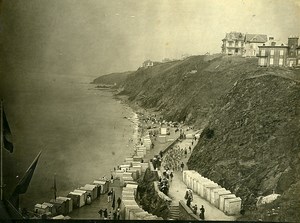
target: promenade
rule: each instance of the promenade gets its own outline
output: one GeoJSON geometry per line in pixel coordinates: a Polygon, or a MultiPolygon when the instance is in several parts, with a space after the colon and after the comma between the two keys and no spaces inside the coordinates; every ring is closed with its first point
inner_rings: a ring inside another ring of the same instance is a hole
{"type": "MultiPolygon", "coordinates": [[[[199,211],[199,207],[200,209],[202,204],[203,205],[205,209],[205,220],[229,221],[233,221],[237,218],[234,216],[229,216],[225,215],[222,211],[217,208],[204,199],[197,195],[198,194],[193,193],[193,200],[191,204],[191,206],[197,204],[198,209],[197,214],[198,218],[200,213],[199,211]]],[[[171,206],[172,205],[178,205],[179,201],[182,200],[186,201],[184,197],[187,187],[184,183],[182,179],[182,172],[176,170],[173,172],[174,176],[172,182],[170,182],[169,194],[168,195],[172,200],[171,206]]],[[[183,142],[179,142],[175,145],[179,145],[180,148],[187,148],[191,145],[192,151],[197,143],[197,140],[192,146],[192,139],[185,139],[181,141],[183,142]]],[[[185,165],[183,170],[187,170],[187,162],[191,154],[188,149],[188,152],[187,157],[182,159],[182,161],[185,165]]],[[[161,167],[161,171],[163,170],[161,167]]]]}
{"type": "MultiPolygon", "coordinates": [[[[72,210],[74,211],[68,215],[73,219],[101,219],[98,213],[99,210],[107,208],[108,212],[113,212],[112,206],[112,202],[108,203],[107,200],[107,194],[103,194],[97,199],[93,201],[91,205],[86,205],[78,209],[72,210]]],[[[236,216],[228,216],[211,204],[196,194],[194,192],[193,196],[193,200],[191,205],[197,204],[198,208],[197,215],[199,218],[199,208],[203,205],[205,209],[205,220],[230,221],[236,220],[236,216]]],[[[172,200],[171,205],[178,206],[180,200],[186,201],[184,197],[187,187],[184,183],[182,179],[182,172],[178,170],[174,170],[173,174],[174,174],[173,180],[170,182],[170,186],[168,195],[172,200]]],[[[170,135],[166,135],[166,142],[159,142],[159,140],[152,138],[151,139],[154,145],[153,149],[147,152],[144,158],[144,162],[149,162],[154,156],[159,154],[160,151],[163,151],[171,145],[179,136],[179,132],[175,132],[175,128],[170,128],[170,135]]],[[[192,139],[184,139],[174,144],[170,149],[174,150],[176,149],[187,148],[188,154],[181,161],[185,164],[184,169],[187,170],[187,162],[191,154],[192,153],[188,149],[190,145],[193,150],[198,141],[193,140],[194,142],[192,146],[192,139]]],[[[115,199],[117,200],[122,194],[122,187],[120,186],[120,182],[117,178],[110,186],[115,192],[115,199]]],[[[186,133],[192,134],[196,132],[195,131],[190,130],[186,133]]],[[[164,163],[162,163],[162,166],[159,171],[163,172],[164,163]]]]}

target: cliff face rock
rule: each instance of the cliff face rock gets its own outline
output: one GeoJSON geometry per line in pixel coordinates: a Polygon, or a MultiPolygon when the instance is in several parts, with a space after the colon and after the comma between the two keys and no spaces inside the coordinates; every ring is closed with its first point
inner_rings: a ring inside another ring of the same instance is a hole
{"type": "Polygon", "coordinates": [[[217,102],[218,98],[232,88],[235,82],[244,77],[251,76],[253,72],[259,71],[256,58],[248,59],[237,57],[228,57],[220,55],[212,56],[194,56],[182,61],[176,61],[160,64],[147,69],[140,69],[129,75],[124,85],[124,93],[130,96],[129,99],[139,103],[142,107],[149,108],[154,108],[162,113],[166,119],[189,122],[199,126],[206,120],[211,109],[217,102]]]}
{"type": "Polygon", "coordinates": [[[201,136],[201,139],[195,148],[188,163],[188,168],[196,170],[203,175],[208,177],[229,189],[238,196],[241,196],[246,204],[255,204],[255,198],[261,195],[267,195],[273,192],[282,193],[289,190],[291,186],[300,181],[300,86],[299,82],[283,77],[266,72],[266,74],[250,78],[247,78],[239,82],[225,95],[221,98],[219,103],[211,114],[211,118],[205,130],[201,136]],[[207,134],[208,130],[213,132],[212,136],[207,134]]]}

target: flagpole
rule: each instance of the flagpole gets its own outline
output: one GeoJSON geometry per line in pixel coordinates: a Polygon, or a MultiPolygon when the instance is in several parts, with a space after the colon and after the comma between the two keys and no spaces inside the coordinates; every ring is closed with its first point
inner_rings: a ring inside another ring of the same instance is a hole
{"type": "Polygon", "coordinates": [[[1,190],[1,202],[3,199],[3,102],[1,98],[1,132],[0,130],[1,134],[1,156],[0,160],[1,164],[0,165],[1,171],[0,175],[1,173],[1,180],[0,184],[1,190]]]}

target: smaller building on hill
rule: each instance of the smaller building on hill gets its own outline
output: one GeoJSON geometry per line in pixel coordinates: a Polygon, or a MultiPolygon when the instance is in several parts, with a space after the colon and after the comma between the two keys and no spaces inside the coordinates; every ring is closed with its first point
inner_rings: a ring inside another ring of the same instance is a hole
{"type": "Polygon", "coordinates": [[[143,62],[142,67],[147,68],[148,67],[152,67],[154,64],[154,62],[150,60],[147,60],[143,62]]]}

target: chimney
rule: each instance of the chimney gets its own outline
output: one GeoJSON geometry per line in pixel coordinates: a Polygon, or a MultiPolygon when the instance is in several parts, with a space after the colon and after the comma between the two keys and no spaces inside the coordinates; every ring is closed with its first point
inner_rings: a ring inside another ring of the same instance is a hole
{"type": "Polygon", "coordinates": [[[271,46],[275,46],[276,44],[276,42],[274,40],[272,43],[271,41],[271,46]]]}

